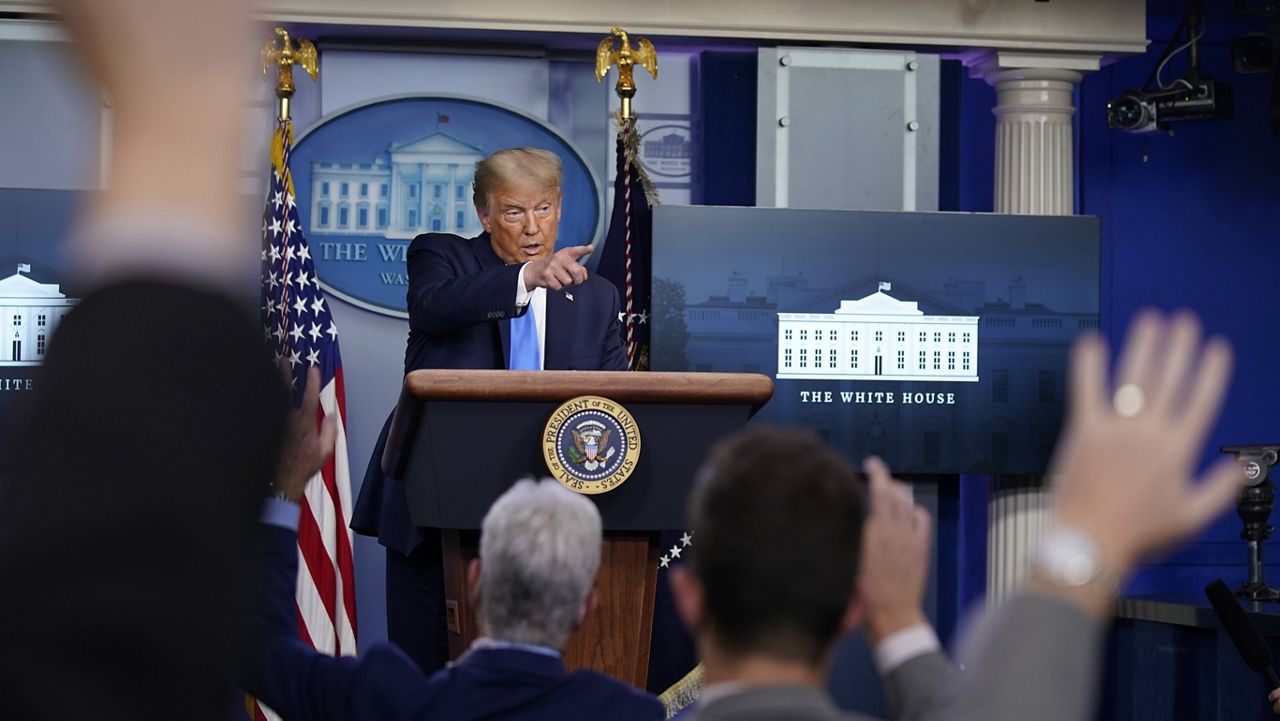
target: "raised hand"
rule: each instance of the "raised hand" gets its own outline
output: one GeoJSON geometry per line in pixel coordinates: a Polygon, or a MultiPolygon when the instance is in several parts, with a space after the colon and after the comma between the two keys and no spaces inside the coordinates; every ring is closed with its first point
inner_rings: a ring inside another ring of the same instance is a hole
{"type": "Polygon", "coordinates": [[[1101,338],[1093,335],[1080,340],[1072,351],[1068,416],[1050,473],[1056,495],[1054,522],[1083,531],[1096,542],[1101,559],[1122,576],[1141,558],[1197,532],[1219,514],[1237,494],[1244,478],[1236,462],[1224,457],[1197,480],[1192,477],[1207,435],[1218,415],[1231,373],[1232,351],[1223,339],[1202,340],[1198,320],[1187,311],[1167,317],[1149,310],[1134,319],[1113,380],[1109,380],[1107,350],[1101,338]]]}
{"type": "MultiPolygon", "coordinates": [[[[294,411],[289,421],[276,479],[274,483],[275,490],[287,500],[296,501],[301,498],[310,479],[316,475],[334,452],[337,430],[335,418],[326,415],[322,423],[317,424],[317,411],[319,407],[320,375],[317,366],[308,370],[302,405],[294,411]]],[[[284,365],[286,375],[289,368],[284,365]]]]}
{"type": "Polygon", "coordinates": [[[865,629],[873,646],[892,633],[927,622],[922,610],[932,533],[932,523],[928,513],[915,505],[905,485],[892,478],[886,464],[878,457],[868,457],[862,466],[868,480],[869,510],[863,532],[862,553],[858,586],[866,617],[865,629]]]}

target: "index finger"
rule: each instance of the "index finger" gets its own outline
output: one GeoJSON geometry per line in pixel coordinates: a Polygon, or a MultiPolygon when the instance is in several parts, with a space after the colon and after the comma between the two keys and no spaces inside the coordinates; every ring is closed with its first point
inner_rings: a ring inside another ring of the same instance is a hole
{"type": "Polygon", "coordinates": [[[910,513],[914,505],[910,492],[905,484],[893,478],[891,470],[883,460],[876,456],[868,456],[863,463],[863,472],[867,476],[870,511],[873,515],[886,515],[890,517],[902,517],[910,513]]]}
{"type": "Polygon", "coordinates": [[[581,245],[579,246],[573,246],[564,248],[560,251],[568,254],[574,257],[575,260],[583,257],[591,253],[594,249],[594,245],[581,245]]]}
{"type": "Polygon", "coordinates": [[[863,472],[867,477],[868,485],[872,487],[886,487],[890,485],[892,480],[891,473],[887,465],[883,460],[876,456],[869,456],[863,460],[863,472]]]}

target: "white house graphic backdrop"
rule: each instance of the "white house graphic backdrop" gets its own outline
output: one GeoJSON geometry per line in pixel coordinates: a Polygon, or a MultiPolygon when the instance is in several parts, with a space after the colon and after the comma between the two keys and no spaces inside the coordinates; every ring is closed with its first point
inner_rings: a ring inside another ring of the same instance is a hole
{"type": "Polygon", "coordinates": [[[61,293],[57,284],[40,283],[23,274],[31,271],[28,264],[19,264],[17,273],[0,280],[0,333],[4,334],[0,346],[0,366],[36,366],[43,360],[49,339],[60,320],[78,301],[61,293]]]}
{"type": "Polygon", "coordinates": [[[977,359],[978,316],[926,316],[915,302],[901,301],[889,295],[891,283],[881,282],[877,292],[856,300],[843,300],[833,313],[778,313],[778,379],[946,381],[978,382],[977,359]]]}

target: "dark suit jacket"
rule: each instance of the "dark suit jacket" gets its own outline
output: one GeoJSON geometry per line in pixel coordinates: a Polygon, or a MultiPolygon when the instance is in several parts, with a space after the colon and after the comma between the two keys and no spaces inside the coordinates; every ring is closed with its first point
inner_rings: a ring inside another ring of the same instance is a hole
{"type": "Polygon", "coordinates": [[[662,704],[654,697],[592,671],[567,672],[559,659],[519,650],[485,649],[468,653],[461,660],[427,679],[413,661],[393,644],[379,643],[360,658],[331,658],[313,651],[297,638],[294,602],[297,563],[296,534],[282,528],[264,525],[258,555],[257,595],[251,632],[242,645],[241,682],[245,689],[264,701],[287,720],[397,721],[509,719],[513,721],[560,720],[658,721],[664,717],[662,704]]]}
{"type": "MultiPolygon", "coordinates": [[[[504,369],[508,364],[510,319],[518,314],[514,299],[521,264],[505,265],[492,250],[488,233],[469,239],[447,234],[434,233],[418,236],[409,247],[407,259],[409,278],[408,302],[410,330],[405,359],[405,372],[422,368],[461,368],[504,369]]],[[[623,370],[627,367],[621,343],[618,294],[610,282],[592,274],[586,283],[563,291],[547,291],[544,368],[551,370],[623,370]]]]}
{"type": "MultiPolygon", "coordinates": [[[[503,369],[508,366],[510,319],[518,314],[515,299],[520,264],[507,265],[493,252],[488,233],[467,240],[451,234],[433,233],[417,236],[408,249],[409,290],[408,301],[410,331],[405,356],[405,372],[423,368],[470,369],[503,369]]],[[[547,291],[543,368],[549,370],[626,370],[627,364],[621,342],[618,293],[611,283],[592,274],[586,283],[563,291],[547,291]]],[[[410,519],[404,489],[400,480],[383,476],[380,463],[389,427],[389,418],[374,449],[352,517],[351,527],[361,534],[378,536],[380,543],[408,555],[422,538],[410,519]]]]}

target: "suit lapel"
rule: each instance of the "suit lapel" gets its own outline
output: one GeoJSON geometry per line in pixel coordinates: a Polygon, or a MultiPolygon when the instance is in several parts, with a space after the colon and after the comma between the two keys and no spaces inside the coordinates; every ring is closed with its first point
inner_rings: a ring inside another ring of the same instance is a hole
{"type": "MultiPolygon", "coordinates": [[[[486,232],[472,239],[472,250],[482,270],[504,265],[503,261],[493,252],[489,233],[486,232]]],[[[499,343],[501,351],[501,362],[503,369],[510,366],[510,319],[504,319],[495,323],[499,337],[499,343]]],[[[513,297],[516,291],[513,287],[512,291],[513,297]]]]}

